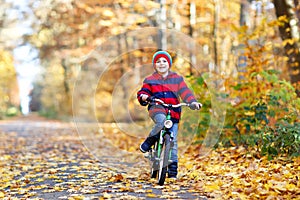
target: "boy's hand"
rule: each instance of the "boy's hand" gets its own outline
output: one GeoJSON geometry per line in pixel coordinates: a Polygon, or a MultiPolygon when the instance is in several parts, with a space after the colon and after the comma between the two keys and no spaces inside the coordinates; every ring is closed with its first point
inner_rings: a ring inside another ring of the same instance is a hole
{"type": "Polygon", "coordinates": [[[198,102],[192,102],[190,107],[192,108],[190,109],[196,110],[200,110],[202,106],[202,104],[198,102]]]}
{"type": "Polygon", "coordinates": [[[143,101],[147,101],[147,99],[149,96],[145,94],[141,94],[140,96],[142,100],[143,101]]]}

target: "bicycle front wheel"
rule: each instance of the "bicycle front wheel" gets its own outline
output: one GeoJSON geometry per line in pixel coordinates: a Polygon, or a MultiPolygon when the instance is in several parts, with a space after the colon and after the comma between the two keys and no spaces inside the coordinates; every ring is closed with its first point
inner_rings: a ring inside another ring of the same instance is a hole
{"type": "Polygon", "coordinates": [[[166,178],[167,171],[169,158],[171,145],[170,142],[170,135],[168,134],[167,133],[164,137],[164,142],[162,148],[162,150],[160,156],[159,162],[158,177],[158,183],[159,185],[163,185],[166,178]]]}

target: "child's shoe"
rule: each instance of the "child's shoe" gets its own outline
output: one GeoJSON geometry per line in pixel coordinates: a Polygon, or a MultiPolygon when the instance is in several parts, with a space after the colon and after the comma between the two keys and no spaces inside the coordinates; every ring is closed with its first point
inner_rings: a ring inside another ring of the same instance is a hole
{"type": "Polygon", "coordinates": [[[145,141],[140,145],[140,150],[143,154],[144,153],[148,152],[151,148],[152,144],[153,146],[154,144],[157,140],[159,136],[159,133],[158,135],[147,137],[145,141]]]}
{"type": "Polygon", "coordinates": [[[178,162],[172,162],[172,163],[168,165],[168,177],[171,178],[175,178],[177,177],[178,167],[178,162]]]}

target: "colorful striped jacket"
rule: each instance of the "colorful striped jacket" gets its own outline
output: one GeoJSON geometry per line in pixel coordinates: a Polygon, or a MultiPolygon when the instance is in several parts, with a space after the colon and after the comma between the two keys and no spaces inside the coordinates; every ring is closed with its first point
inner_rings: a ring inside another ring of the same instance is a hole
{"type": "MultiPolygon", "coordinates": [[[[184,102],[189,103],[197,101],[194,96],[191,90],[189,89],[184,80],[183,77],[174,72],[169,71],[168,77],[164,78],[159,74],[155,72],[151,75],[145,78],[142,88],[137,92],[137,97],[140,104],[144,106],[148,105],[147,102],[142,101],[141,96],[143,93],[149,96],[153,96],[162,100],[168,104],[176,104],[180,103],[180,98],[184,102]]],[[[150,105],[149,103],[148,109],[150,117],[154,116],[155,114],[160,113],[166,114],[166,108],[160,105],[159,106],[155,105],[150,105]]],[[[181,108],[173,108],[171,111],[171,117],[174,122],[177,123],[179,122],[181,113],[181,108]]]]}

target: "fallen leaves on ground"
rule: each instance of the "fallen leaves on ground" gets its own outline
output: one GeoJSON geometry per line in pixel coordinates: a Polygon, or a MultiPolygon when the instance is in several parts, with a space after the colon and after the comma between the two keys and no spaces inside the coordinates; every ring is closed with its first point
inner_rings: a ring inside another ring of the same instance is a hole
{"type": "MultiPolygon", "coordinates": [[[[220,148],[216,150],[212,150],[207,156],[201,156],[201,146],[193,146],[180,158],[179,179],[176,184],[180,186],[191,187],[198,193],[207,197],[215,199],[277,199],[280,197],[284,199],[300,199],[300,157],[292,159],[283,157],[279,157],[271,161],[264,157],[260,157],[254,149],[245,149],[244,147],[220,148]]],[[[105,135],[109,138],[122,149],[131,150],[134,146],[138,152],[138,146],[143,140],[136,140],[128,139],[124,133],[120,133],[121,137],[117,137],[118,134],[114,135],[105,135]]],[[[149,175],[147,174],[145,180],[149,175]]],[[[105,130],[111,130],[109,128],[105,130]]],[[[105,131],[108,133],[111,131],[105,131]]]]}
{"type": "MultiPolygon", "coordinates": [[[[255,151],[240,147],[227,149],[223,148],[211,151],[208,155],[202,157],[199,151],[199,146],[193,146],[180,158],[178,180],[167,179],[164,186],[158,186],[157,180],[149,179],[149,167],[147,162],[138,151],[139,140],[126,140],[126,136],[122,135],[119,139],[117,132],[109,138],[109,134],[105,136],[120,148],[129,150],[137,161],[130,165],[120,163],[116,165],[114,157],[107,157],[105,162],[96,160],[86,148],[70,124],[51,123],[46,126],[33,124],[15,125],[15,131],[0,132],[0,198],[7,199],[21,198],[42,199],[66,199],[70,200],[85,199],[147,199],[151,198],[168,199],[262,199],[270,200],[275,199],[299,199],[300,194],[299,190],[300,186],[299,176],[300,158],[289,159],[281,157],[271,161],[263,157],[259,157],[255,151]]],[[[108,133],[111,129],[107,128],[103,130],[108,133]]],[[[116,156],[119,152],[109,152],[116,156]]]]}
{"type": "Polygon", "coordinates": [[[148,164],[141,154],[137,152],[138,158],[134,163],[124,163],[114,157],[119,157],[123,155],[122,150],[112,152],[108,146],[99,147],[99,151],[107,149],[102,153],[105,155],[111,153],[102,160],[97,160],[88,150],[82,142],[82,138],[87,136],[79,137],[72,125],[68,123],[28,122],[12,122],[4,125],[0,123],[0,132],[0,199],[73,199],[145,199],[154,197],[164,199],[171,198],[186,199],[196,198],[195,193],[189,193],[187,188],[179,188],[181,189],[173,192],[170,184],[162,187],[157,185],[157,181],[149,179],[148,164]]]}
{"type": "Polygon", "coordinates": [[[222,148],[213,151],[207,156],[203,157],[199,155],[199,151],[200,147],[193,147],[184,158],[181,159],[181,167],[180,180],[194,187],[194,190],[210,198],[219,199],[265,199],[269,200],[274,199],[300,199],[300,180],[300,158],[289,159],[284,157],[279,157],[270,161],[265,157],[258,156],[254,149],[248,150],[241,146],[226,149],[222,148]]]}

